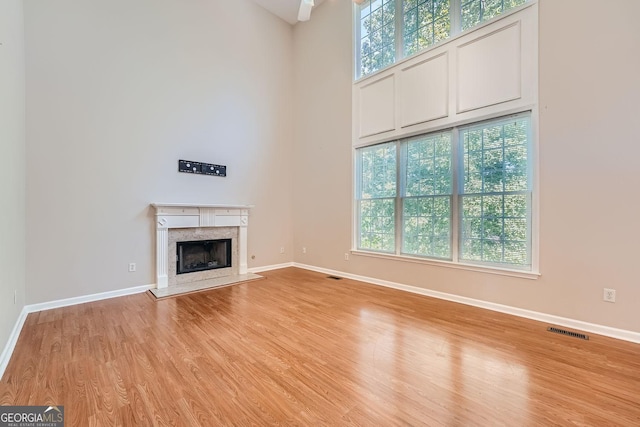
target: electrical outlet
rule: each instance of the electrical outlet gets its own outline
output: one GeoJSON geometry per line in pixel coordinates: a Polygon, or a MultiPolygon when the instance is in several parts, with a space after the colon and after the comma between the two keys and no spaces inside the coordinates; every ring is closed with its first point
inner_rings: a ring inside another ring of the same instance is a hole
{"type": "Polygon", "coordinates": [[[302,253],[305,254],[306,254],[307,250],[306,251],[306,247],[303,247],[302,249],[302,253]]]}
{"type": "Polygon", "coordinates": [[[285,247],[280,247],[280,254],[284,254],[285,252],[285,247]]]}
{"type": "Polygon", "coordinates": [[[14,290],[14,305],[18,304],[17,303],[17,290],[14,290]]]}
{"type": "Polygon", "coordinates": [[[603,300],[607,302],[615,303],[616,297],[616,290],[614,289],[604,288],[603,291],[603,300]]]}
{"type": "Polygon", "coordinates": [[[136,263],[129,263],[129,272],[135,272],[136,270],[136,263]]]}
{"type": "Polygon", "coordinates": [[[349,260],[349,253],[345,253],[344,256],[344,260],[347,261],[349,260]]]}

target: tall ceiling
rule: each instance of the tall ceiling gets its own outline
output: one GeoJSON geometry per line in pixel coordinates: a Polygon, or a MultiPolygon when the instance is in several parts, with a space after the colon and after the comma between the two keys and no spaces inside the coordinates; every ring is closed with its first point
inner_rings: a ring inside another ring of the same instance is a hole
{"type": "MultiPolygon", "coordinates": [[[[300,4],[300,0],[252,0],[256,3],[287,22],[292,25],[296,24],[298,21],[297,17],[300,4]]],[[[315,5],[314,9],[325,0],[314,0],[315,5]]],[[[313,17],[313,10],[312,15],[313,17]]]]}

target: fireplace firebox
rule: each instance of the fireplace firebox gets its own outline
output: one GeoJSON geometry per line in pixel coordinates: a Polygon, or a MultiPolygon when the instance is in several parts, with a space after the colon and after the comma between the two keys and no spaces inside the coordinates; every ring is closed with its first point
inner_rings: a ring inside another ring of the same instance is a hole
{"type": "Polygon", "coordinates": [[[206,240],[194,241],[176,242],[177,250],[177,275],[181,274],[231,267],[232,265],[232,239],[221,239],[217,240],[206,240]]]}

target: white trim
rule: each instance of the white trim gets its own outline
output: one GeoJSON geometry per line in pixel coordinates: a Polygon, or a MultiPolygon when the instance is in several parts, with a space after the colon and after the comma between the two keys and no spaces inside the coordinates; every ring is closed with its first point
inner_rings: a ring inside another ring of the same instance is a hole
{"type": "Polygon", "coordinates": [[[254,207],[254,205],[243,205],[221,204],[200,204],[178,203],[151,203],[151,205],[157,209],[168,208],[176,208],[174,207],[183,208],[201,208],[199,207],[206,208],[232,209],[250,209],[254,207]]]}
{"type": "Polygon", "coordinates": [[[92,302],[141,293],[157,287],[154,283],[153,285],[145,285],[94,294],[41,303],[24,306],[28,313],[31,313],[80,304],[85,303],[92,302]]]}
{"type": "Polygon", "coordinates": [[[24,306],[17,320],[6,344],[4,349],[0,355],[0,380],[1,380],[8,365],[16,345],[23,326],[26,320],[28,313],[27,308],[24,306]]]}
{"type": "Polygon", "coordinates": [[[169,243],[169,229],[185,228],[238,227],[237,249],[238,253],[237,273],[241,275],[246,274],[248,266],[247,243],[249,209],[254,205],[223,205],[203,204],[151,203],[156,211],[156,283],[158,288],[166,288],[169,284],[169,275],[168,271],[169,259],[168,247],[169,243]]]}
{"type": "Polygon", "coordinates": [[[640,344],[640,332],[630,331],[558,316],[533,311],[505,305],[450,294],[398,283],[339,271],[297,263],[293,263],[295,267],[318,272],[342,277],[422,295],[472,306],[541,322],[570,328],[640,344]]]}
{"type": "Polygon", "coordinates": [[[296,266],[294,262],[289,262],[287,263],[277,264],[273,265],[263,266],[250,268],[249,267],[248,272],[253,273],[257,273],[274,270],[279,269],[296,266]]]}

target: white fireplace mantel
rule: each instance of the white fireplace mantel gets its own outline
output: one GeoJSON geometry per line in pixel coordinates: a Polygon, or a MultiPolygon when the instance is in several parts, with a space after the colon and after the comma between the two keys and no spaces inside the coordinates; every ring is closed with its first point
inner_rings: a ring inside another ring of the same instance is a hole
{"type": "Polygon", "coordinates": [[[247,258],[247,234],[249,210],[254,206],[250,205],[188,204],[170,203],[151,203],[156,211],[156,266],[157,288],[164,288],[168,287],[168,229],[173,228],[226,227],[238,227],[238,234],[239,274],[246,274],[248,269],[247,258]]]}

